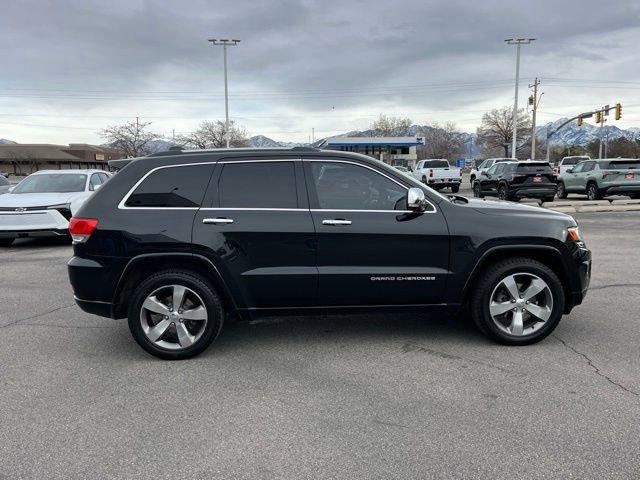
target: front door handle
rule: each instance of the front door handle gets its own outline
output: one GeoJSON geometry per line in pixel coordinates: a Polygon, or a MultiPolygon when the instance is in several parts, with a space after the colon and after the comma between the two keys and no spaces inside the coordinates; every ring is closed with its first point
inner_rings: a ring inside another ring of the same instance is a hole
{"type": "Polygon", "coordinates": [[[349,220],[341,219],[326,219],[322,221],[322,225],[341,226],[351,225],[353,223],[349,220]]]}
{"type": "Polygon", "coordinates": [[[230,224],[234,222],[234,220],[229,218],[225,218],[219,217],[217,218],[204,218],[202,221],[203,224],[230,224]]]}

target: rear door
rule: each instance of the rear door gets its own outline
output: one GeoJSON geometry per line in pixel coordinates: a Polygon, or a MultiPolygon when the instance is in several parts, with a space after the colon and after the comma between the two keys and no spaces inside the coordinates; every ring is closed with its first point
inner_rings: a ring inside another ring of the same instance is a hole
{"type": "Polygon", "coordinates": [[[407,193],[408,187],[398,180],[369,165],[348,159],[329,159],[325,158],[305,159],[304,164],[312,214],[318,241],[319,303],[326,306],[349,306],[431,304],[442,302],[448,272],[449,240],[447,225],[442,214],[434,204],[423,214],[406,210],[407,193]]]}
{"type": "Polygon", "coordinates": [[[317,299],[316,242],[314,228],[309,209],[301,162],[298,158],[245,158],[219,161],[206,196],[207,205],[198,211],[193,225],[193,240],[196,250],[210,257],[228,283],[239,303],[239,308],[262,309],[313,306],[317,299]]]}

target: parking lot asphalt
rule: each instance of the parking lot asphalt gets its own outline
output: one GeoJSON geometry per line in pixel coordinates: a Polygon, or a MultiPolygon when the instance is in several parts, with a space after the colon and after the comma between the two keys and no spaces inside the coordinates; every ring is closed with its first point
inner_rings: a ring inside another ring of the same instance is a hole
{"type": "Polygon", "coordinates": [[[461,319],[416,314],[394,315],[280,318],[229,326],[212,348],[193,360],[167,363],[147,355],[130,337],[126,322],[88,316],[74,305],[65,267],[72,250],[68,244],[23,239],[8,249],[0,249],[0,479],[153,478],[640,478],[640,333],[637,304],[640,287],[638,244],[640,233],[640,212],[623,213],[575,215],[594,255],[592,287],[584,303],[563,319],[555,333],[539,344],[521,348],[494,345],[461,319]]]}

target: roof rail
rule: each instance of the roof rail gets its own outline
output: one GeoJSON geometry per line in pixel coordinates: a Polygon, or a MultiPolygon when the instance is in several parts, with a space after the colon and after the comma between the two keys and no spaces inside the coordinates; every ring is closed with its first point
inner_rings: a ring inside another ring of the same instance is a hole
{"type": "Polygon", "coordinates": [[[312,146],[297,146],[290,149],[293,151],[312,152],[316,152],[321,150],[317,148],[312,146]]]}

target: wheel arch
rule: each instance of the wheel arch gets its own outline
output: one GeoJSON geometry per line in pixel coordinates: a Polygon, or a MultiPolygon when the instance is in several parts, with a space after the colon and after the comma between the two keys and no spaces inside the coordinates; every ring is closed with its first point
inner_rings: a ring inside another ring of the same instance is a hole
{"type": "Polygon", "coordinates": [[[467,302],[475,284],[481,276],[482,272],[496,261],[516,257],[522,257],[536,260],[550,268],[558,277],[562,284],[565,300],[565,314],[571,309],[572,302],[570,278],[568,269],[564,262],[561,252],[556,247],[548,245],[507,245],[503,246],[494,246],[485,251],[476,262],[463,288],[462,294],[463,302],[467,302]]]}
{"type": "Polygon", "coordinates": [[[189,270],[199,274],[211,282],[220,295],[225,309],[235,311],[237,307],[228,285],[219,270],[211,260],[201,255],[188,253],[159,253],[155,254],[142,254],[131,259],[124,268],[116,287],[112,302],[112,318],[124,318],[127,314],[128,300],[136,285],[149,275],[164,270],[174,269],[183,270],[189,270]]]}

